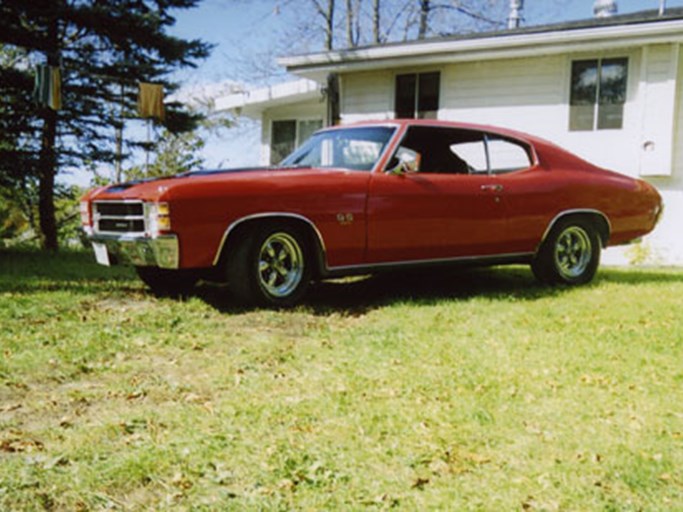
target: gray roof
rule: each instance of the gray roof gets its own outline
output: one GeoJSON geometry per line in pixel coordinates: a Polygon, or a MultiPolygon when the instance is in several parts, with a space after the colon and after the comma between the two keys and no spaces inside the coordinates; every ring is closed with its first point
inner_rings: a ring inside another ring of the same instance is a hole
{"type": "Polygon", "coordinates": [[[406,46],[421,44],[428,42],[439,42],[472,40],[519,35],[563,32],[591,28],[636,25],[678,20],[683,19],[683,7],[669,8],[660,16],[658,10],[650,10],[599,18],[594,18],[579,20],[509,29],[461,34],[443,35],[418,40],[384,43],[377,45],[370,45],[352,48],[334,50],[331,52],[341,52],[367,49],[379,47],[406,46]]]}

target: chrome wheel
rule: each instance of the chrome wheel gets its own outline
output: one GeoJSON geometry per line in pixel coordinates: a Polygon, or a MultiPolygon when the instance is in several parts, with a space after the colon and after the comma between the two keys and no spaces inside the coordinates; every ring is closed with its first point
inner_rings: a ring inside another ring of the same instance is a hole
{"type": "Polygon", "coordinates": [[[275,232],[266,238],[258,251],[258,274],[260,285],[264,291],[274,298],[282,298],[287,297],[295,291],[301,282],[304,274],[304,258],[302,249],[297,240],[289,234],[284,232],[275,232]]]}
{"type": "Polygon", "coordinates": [[[554,256],[555,265],[561,278],[571,280],[583,275],[591,262],[593,253],[593,249],[591,239],[589,235],[582,227],[574,225],[568,227],[558,235],[555,245],[554,256]]]}

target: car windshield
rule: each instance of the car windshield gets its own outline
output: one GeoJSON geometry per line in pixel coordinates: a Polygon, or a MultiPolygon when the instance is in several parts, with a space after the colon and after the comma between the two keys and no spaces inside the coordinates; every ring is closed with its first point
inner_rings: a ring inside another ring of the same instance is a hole
{"type": "Polygon", "coordinates": [[[373,169],[394,131],[393,127],[384,126],[380,127],[365,127],[343,128],[317,132],[289,156],[282,161],[281,166],[300,166],[345,168],[354,170],[369,171],[373,169]]]}

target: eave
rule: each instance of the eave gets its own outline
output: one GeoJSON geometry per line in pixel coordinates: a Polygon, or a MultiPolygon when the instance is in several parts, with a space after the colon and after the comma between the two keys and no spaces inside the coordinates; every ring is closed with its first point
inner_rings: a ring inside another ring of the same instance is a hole
{"type": "Polygon", "coordinates": [[[279,63],[287,68],[287,72],[322,82],[328,74],[402,67],[431,65],[460,62],[517,58],[567,53],[592,52],[662,43],[683,43],[683,18],[610,25],[558,29],[552,28],[519,32],[513,30],[494,33],[480,37],[445,38],[400,44],[394,44],[279,58],[279,63]]]}
{"type": "Polygon", "coordinates": [[[306,101],[322,97],[320,87],[316,83],[306,79],[302,79],[291,82],[287,82],[271,86],[233,94],[217,98],[215,102],[215,111],[235,111],[242,115],[256,119],[259,119],[264,110],[281,105],[289,105],[293,103],[306,101]]]}

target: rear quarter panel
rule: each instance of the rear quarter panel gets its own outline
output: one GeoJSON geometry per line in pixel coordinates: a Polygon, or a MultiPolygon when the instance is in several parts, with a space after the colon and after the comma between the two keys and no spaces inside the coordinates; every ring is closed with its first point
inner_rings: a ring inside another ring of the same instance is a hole
{"type": "Polygon", "coordinates": [[[611,228],[610,245],[620,244],[644,235],[653,229],[655,224],[654,210],[661,200],[655,190],[644,182],[610,171],[599,168],[556,146],[541,140],[532,140],[538,162],[536,166],[528,170],[501,176],[500,179],[505,188],[505,201],[509,216],[509,227],[516,250],[520,252],[535,251],[545,232],[557,217],[572,211],[598,211],[606,216],[611,228]]]}

